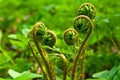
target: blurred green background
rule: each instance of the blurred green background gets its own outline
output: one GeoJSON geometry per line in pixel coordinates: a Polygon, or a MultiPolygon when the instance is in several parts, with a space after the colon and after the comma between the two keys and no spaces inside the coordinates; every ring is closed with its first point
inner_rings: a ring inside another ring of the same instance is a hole
{"type": "Polygon", "coordinates": [[[47,28],[55,32],[57,36],[57,40],[56,47],[59,51],[59,49],[67,55],[69,60],[71,56],[74,57],[72,52],[70,52],[71,47],[68,46],[64,43],[63,38],[63,34],[66,29],[70,27],[72,27],[73,21],[77,14],[77,11],[80,5],[87,2],[88,3],[92,3],[96,8],[97,15],[94,24],[95,22],[95,27],[92,35],[89,41],[89,45],[86,51],[86,69],[85,74],[86,72],[86,78],[91,77],[92,74],[103,70],[108,70],[112,68],[112,67],[120,64],[120,21],[120,1],[118,0],[66,0],[37,0],[33,1],[27,0],[0,0],[0,77],[9,77],[8,73],[8,69],[12,69],[16,70],[20,72],[31,70],[31,71],[36,73],[36,65],[34,65],[34,60],[27,45],[27,40],[26,36],[31,27],[37,22],[41,21],[45,24],[47,28]]]}

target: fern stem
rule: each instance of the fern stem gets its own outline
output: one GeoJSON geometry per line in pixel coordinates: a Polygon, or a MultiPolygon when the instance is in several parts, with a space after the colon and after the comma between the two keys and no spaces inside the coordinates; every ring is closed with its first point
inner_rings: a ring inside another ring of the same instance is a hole
{"type": "Polygon", "coordinates": [[[77,55],[73,64],[72,75],[72,80],[76,80],[76,74],[77,66],[81,56],[79,55],[84,55],[86,53],[83,53],[83,51],[85,47],[90,36],[92,32],[93,28],[93,23],[89,18],[84,16],[85,15],[81,15],[79,16],[75,19],[82,18],[86,18],[88,21],[89,19],[89,21],[91,25],[90,27],[89,25],[89,31],[85,39],[79,48],[78,53],[77,51],[77,55]]]}
{"type": "Polygon", "coordinates": [[[63,54],[59,54],[59,56],[62,60],[64,65],[64,69],[63,80],[67,80],[67,76],[68,70],[67,60],[63,54]]]}
{"type": "Polygon", "coordinates": [[[47,58],[43,52],[43,50],[42,50],[40,42],[36,39],[36,30],[37,32],[36,27],[34,27],[33,30],[33,36],[34,42],[39,52],[44,63],[49,77],[50,79],[51,80],[56,80],[53,68],[52,69],[52,65],[50,65],[49,60],[48,62],[47,58]]]}
{"type": "Polygon", "coordinates": [[[42,71],[45,76],[46,79],[49,80],[50,80],[48,76],[45,72],[42,66],[41,62],[38,57],[38,56],[34,51],[29,41],[28,40],[28,45],[31,50],[34,57],[42,71]]]}

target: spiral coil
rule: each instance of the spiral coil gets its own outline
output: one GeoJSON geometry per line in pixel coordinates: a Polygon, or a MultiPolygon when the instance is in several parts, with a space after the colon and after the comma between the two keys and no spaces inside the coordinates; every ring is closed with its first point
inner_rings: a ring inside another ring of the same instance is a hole
{"type": "Polygon", "coordinates": [[[89,17],[91,19],[95,19],[96,15],[96,10],[94,6],[95,5],[93,5],[90,3],[85,3],[81,5],[78,10],[78,15],[77,13],[78,17],[80,15],[85,15],[89,17]]]}
{"type": "Polygon", "coordinates": [[[46,35],[45,35],[43,40],[42,43],[42,44],[47,46],[52,47],[55,45],[56,41],[56,34],[53,32],[49,30],[47,30],[46,35]]]}
{"type": "Polygon", "coordinates": [[[80,16],[75,17],[73,24],[74,29],[80,33],[84,33],[88,31],[89,29],[89,25],[90,27],[92,22],[89,17],[84,15],[80,15],[80,16]]]}
{"type": "Polygon", "coordinates": [[[67,45],[74,45],[77,41],[78,43],[79,38],[78,37],[78,32],[74,29],[70,29],[72,28],[68,29],[64,32],[64,40],[67,45]]]}

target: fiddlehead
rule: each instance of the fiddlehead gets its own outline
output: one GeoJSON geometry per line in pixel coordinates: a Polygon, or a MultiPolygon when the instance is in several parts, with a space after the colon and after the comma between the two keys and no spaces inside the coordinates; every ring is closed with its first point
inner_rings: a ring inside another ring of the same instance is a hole
{"type": "MultiPolygon", "coordinates": [[[[73,65],[72,72],[72,80],[76,80],[76,72],[78,63],[80,59],[82,60],[84,60],[79,57],[82,57],[80,56],[85,57],[85,51],[86,45],[91,33],[92,33],[93,26],[93,22],[92,21],[95,17],[96,16],[96,12],[94,7],[93,5],[89,3],[84,3],[86,4],[81,5],[78,11],[78,15],[75,19],[73,25],[74,29],[67,29],[64,33],[64,40],[67,45],[71,46],[79,43],[76,42],[79,42],[79,37],[78,32],[79,34],[83,33],[87,33],[87,34],[82,44],[80,44],[79,48],[76,55],[73,65]]],[[[61,58],[63,62],[64,68],[63,67],[64,73],[63,80],[66,80],[67,78],[67,61],[64,55],[60,52],[54,49],[53,46],[55,45],[56,41],[56,35],[51,31],[46,29],[45,25],[41,22],[39,22],[35,24],[33,28],[30,32],[31,32],[30,34],[32,34],[33,41],[38,51],[39,52],[42,59],[43,64],[44,62],[45,67],[46,68],[42,70],[45,74],[47,80],[56,80],[56,79],[53,68],[48,59],[48,57],[47,52],[46,54],[47,49],[60,54],[56,54],[61,58]],[[44,46],[41,45],[46,45],[44,46]]],[[[29,44],[30,39],[28,42],[28,44],[30,47],[33,53],[34,56],[38,62],[41,62],[37,59],[39,58],[35,55],[34,50],[32,50],[32,47],[30,43],[29,44]]],[[[84,80],[84,77],[83,77],[81,78],[80,79],[80,80],[84,80]]],[[[41,66],[42,67],[40,64],[41,63],[38,63],[40,67],[41,66]]],[[[82,70],[80,71],[84,72],[84,70],[82,70]]],[[[83,63],[82,61],[81,64],[83,63]]],[[[31,35],[27,35],[29,36],[31,35]]]]}
{"type": "Polygon", "coordinates": [[[75,30],[79,33],[84,33],[88,32],[89,28],[89,26],[91,26],[91,24],[89,22],[89,20],[92,21],[89,19],[90,18],[84,15],[80,15],[80,19],[79,16],[74,19],[73,26],[75,30]],[[85,17],[85,18],[84,19],[84,17],[85,17]],[[87,18],[87,19],[86,20],[86,18],[87,18]]]}
{"type": "Polygon", "coordinates": [[[35,30],[36,28],[35,34],[36,32],[36,39],[40,41],[42,41],[43,40],[45,35],[47,31],[47,29],[43,23],[41,22],[37,22],[34,26],[35,30]]]}
{"type": "Polygon", "coordinates": [[[47,46],[52,47],[55,45],[56,41],[56,37],[55,33],[49,30],[47,30],[46,35],[45,35],[43,40],[42,43],[42,44],[47,46]]]}
{"type": "Polygon", "coordinates": [[[46,55],[44,51],[43,53],[43,50],[41,46],[41,41],[42,41],[44,37],[43,36],[45,35],[46,31],[46,29],[44,25],[42,24],[44,23],[39,22],[35,24],[32,30],[33,32],[33,39],[36,46],[40,54],[46,68],[47,73],[49,77],[49,80],[56,80],[55,76],[54,71],[51,64],[49,63],[47,53],[46,55]],[[41,37],[40,38],[40,36],[41,36],[41,37]]]}
{"type": "Polygon", "coordinates": [[[80,59],[80,56],[85,54],[83,53],[85,52],[83,52],[86,46],[86,44],[92,32],[93,28],[93,23],[90,19],[90,18],[84,15],[79,15],[81,16],[77,16],[74,21],[73,25],[76,30],[77,30],[80,34],[81,30],[78,30],[83,28],[86,27],[88,33],[86,37],[80,46],[76,56],[75,59],[74,64],[73,62],[72,76],[72,80],[76,80],[76,75],[77,65],[80,59]],[[77,20],[79,23],[76,23],[77,20]],[[86,21],[87,21],[88,22],[86,22],[86,21]],[[87,26],[86,24],[87,23],[87,26]]]}
{"type": "Polygon", "coordinates": [[[79,40],[78,36],[79,38],[78,33],[75,29],[67,29],[64,33],[64,40],[66,44],[70,46],[75,44],[75,43],[79,41],[79,40]]]}
{"type": "Polygon", "coordinates": [[[77,13],[78,17],[80,15],[84,15],[88,16],[91,20],[95,19],[96,15],[96,10],[94,6],[95,5],[93,5],[90,3],[85,3],[81,5],[78,10],[78,15],[77,13]]]}
{"type": "Polygon", "coordinates": [[[35,50],[36,52],[35,48],[36,50],[35,46],[36,45],[32,43],[34,43],[33,40],[33,34],[32,30],[28,33],[27,37],[28,41],[28,45],[30,49],[31,50],[34,57],[42,71],[44,76],[45,76],[45,79],[49,80],[48,74],[46,74],[44,69],[43,68],[41,61],[39,59],[38,54],[36,54],[35,50]]]}

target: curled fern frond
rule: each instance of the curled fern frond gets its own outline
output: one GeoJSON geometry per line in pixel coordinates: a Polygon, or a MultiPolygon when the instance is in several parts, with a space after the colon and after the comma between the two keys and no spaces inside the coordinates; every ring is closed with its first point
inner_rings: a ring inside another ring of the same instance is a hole
{"type": "Polygon", "coordinates": [[[88,32],[89,28],[89,26],[93,25],[93,23],[88,16],[82,15],[78,16],[74,19],[73,25],[74,29],[80,33],[83,33],[88,32]]]}
{"type": "Polygon", "coordinates": [[[46,33],[47,29],[43,23],[41,22],[37,22],[34,26],[35,29],[36,27],[36,38],[40,41],[42,41],[44,37],[44,36],[46,33]]]}
{"type": "Polygon", "coordinates": [[[95,5],[93,5],[90,3],[85,3],[81,5],[78,10],[78,15],[77,13],[78,17],[80,15],[85,15],[89,17],[91,19],[95,19],[96,15],[96,10],[94,6],[95,5]]]}
{"type": "Polygon", "coordinates": [[[48,57],[47,53],[43,51],[41,43],[43,41],[46,34],[47,30],[43,23],[41,22],[39,22],[35,24],[32,30],[33,34],[33,37],[34,43],[41,57],[42,62],[43,61],[45,68],[46,72],[48,76],[48,78],[47,76],[48,80],[56,80],[56,79],[55,75],[54,70],[48,59],[48,57]]]}
{"type": "Polygon", "coordinates": [[[78,33],[75,29],[70,29],[72,28],[68,29],[64,32],[64,40],[67,45],[73,45],[77,42],[78,42],[79,39],[78,36],[79,38],[78,33]]]}
{"type": "MultiPolygon", "coordinates": [[[[76,80],[76,71],[78,67],[78,62],[81,60],[82,63],[84,63],[84,58],[85,54],[84,50],[85,51],[88,40],[89,39],[91,34],[93,30],[93,26],[94,26],[92,21],[88,16],[82,15],[80,15],[75,18],[73,26],[75,27],[73,28],[79,32],[84,32],[82,31],[86,32],[87,30],[87,34],[83,41],[79,47],[79,49],[78,49],[76,57],[73,64],[72,73],[72,80],[76,80]],[[80,58],[83,57],[83,59],[80,58]]],[[[84,64],[80,65],[82,66],[81,71],[82,77],[81,75],[80,80],[84,80],[84,64]]]]}
{"type": "Polygon", "coordinates": [[[46,35],[45,35],[43,40],[42,43],[44,45],[46,45],[52,47],[55,45],[56,41],[56,35],[53,31],[47,30],[46,35]]]}

